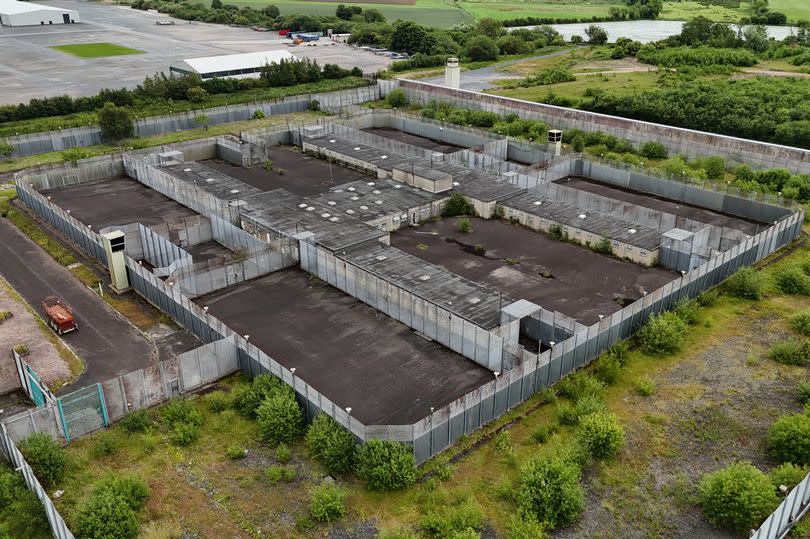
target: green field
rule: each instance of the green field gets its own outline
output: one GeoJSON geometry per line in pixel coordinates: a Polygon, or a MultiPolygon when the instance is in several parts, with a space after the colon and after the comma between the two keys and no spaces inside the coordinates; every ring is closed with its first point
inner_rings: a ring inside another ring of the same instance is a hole
{"type": "Polygon", "coordinates": [[[98,43],[89,43],[55,46],[51,46],[50,48],[64,52],[83,58],[94,58],[115,56],[139,54],[143,54],[143,51],[111,43],[100,42],[98,43]]]}
{"type": "Polygon", "coordinates": [[[784,13],[790,21],[793,21],[801,19],[810,20],[810,2],[807,0],[770,0],[769,5],[772,10],[784,13]]]}
{"type": "Polygon", "coordinates": [[[556,0],[540,2],[498,1],[489,1],[463,0],[461,4],[465,10],[472,14],[477,19],[489,17],[501,20],[529,17],[563,19],[584,19],[594,17],[607,17],[610,7],[623,5],[621,1],[601,0],[592,1],[574,0],[556,0]]]}

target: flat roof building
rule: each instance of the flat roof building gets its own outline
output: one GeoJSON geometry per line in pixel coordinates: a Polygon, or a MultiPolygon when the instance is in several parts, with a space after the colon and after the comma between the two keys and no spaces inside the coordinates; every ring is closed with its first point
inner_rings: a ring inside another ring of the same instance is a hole
{"type": "Polygon", "coordinates": [[[41,25],[68,24],[80,22],[79,13],[74,10],[55,7],[14,0],[0,0],[0,25],[5,26],[28,26],[41,25]]]}
{"type": "Polygon", "coordinates": [[[284,60],[291,61],[298,59],[288,51],[284,50],[267,51],[185,59],[170,65],[170,73],[185,76],[195,74],[203,79],[220,78],[258,78],[264,65],[279,63],[284,60]]]}

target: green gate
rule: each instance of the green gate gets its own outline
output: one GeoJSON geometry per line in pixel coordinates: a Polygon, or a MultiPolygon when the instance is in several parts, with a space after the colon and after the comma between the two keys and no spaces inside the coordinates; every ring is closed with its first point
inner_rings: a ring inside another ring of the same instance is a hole
{"type": "Polygon", "coordinates": [[[58,406],[64,428],[65,437],[68,442],[76,438],[109,425],[109,420],[101,384],[95,384],[62,396],[58,400],[58,406]]]}

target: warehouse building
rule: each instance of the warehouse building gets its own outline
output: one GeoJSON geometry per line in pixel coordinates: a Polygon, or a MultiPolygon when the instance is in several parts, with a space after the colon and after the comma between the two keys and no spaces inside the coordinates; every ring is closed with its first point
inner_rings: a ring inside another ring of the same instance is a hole
{"type": "Polygon", "coordinates": [[[284,60],[289,61],[298,60],[295,56],[285,50],[267,51],[185,59],[170,65],[170,73],[185,76],[196,74],[202,79],[221,78],[259,78],[262,69],[265,65],[279,63],[284,60]]]}
{"type": "Polygon", "coordinates": [[[80,22],[79,13],[75,10],[59,8],[55,7],[14,0],[0,0],[0,25],[5,26],[29,26],[42,25],[65,24],[80,22]]]}

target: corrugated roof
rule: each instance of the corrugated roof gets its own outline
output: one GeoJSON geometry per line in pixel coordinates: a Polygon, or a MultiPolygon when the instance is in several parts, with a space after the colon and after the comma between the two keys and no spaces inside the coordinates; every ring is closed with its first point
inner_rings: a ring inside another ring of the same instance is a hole
{"type": "Polygon", "coordinates": [[[294,60],[297,58],[287,50],[271,50],[262,52],[244,53],[207,57],[184,59],[182,61],[198,73],[210,73],[242,69],[257,68],[267,64],[278,63],[282,60],[294,60]]]}
{"type": "Polygon", "coordinates": [[[69,12],[77,12],[72,9],[62,8],[14,0],[0,0],[0,13],[11,15],[16,14],[27,13],[44,10],[50,11],[69,12]]]}

